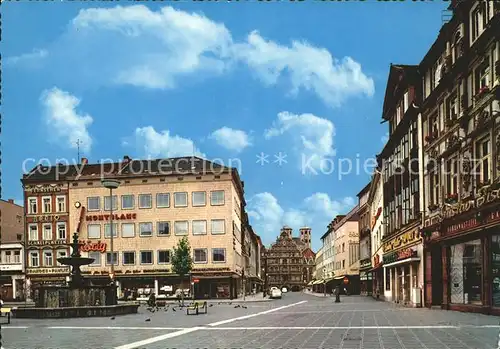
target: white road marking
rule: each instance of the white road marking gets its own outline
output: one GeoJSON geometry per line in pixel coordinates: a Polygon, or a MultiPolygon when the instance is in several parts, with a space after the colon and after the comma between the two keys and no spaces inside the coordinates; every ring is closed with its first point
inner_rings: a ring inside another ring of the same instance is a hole
{"type": "Polygon", "coordinates": [[[269,330],[319,330],[323,329],[326,330],[346,330],[350,329],[354,330],[369,329],[434,329],[449,329],[472,328],[500,328],[500,325],[455,325],[457,326],[449,325],[439,325],[434,326],[332,326],[334,327],[328,326],[292,327],[280,326],[276,326],[268,327],[270,326],[256,327],[203,327],[198,330],[269,330]]]}
{"type": "Polygon", "coordinates": [[[268,314],[274,312],[291,307],[302,304],[308,302],[306,301],[302,301],[295,303],[275,308],[270,309],[265,311],[253,314],[243,316],[226,320],[216,322],[206,325],[209,326],[216,326],[225,324],[233,322],[250,318],[262,315],[268,314]]]}
{"type": "Polygon", "coordinates": [[[94,326],[85,327],[87,326],[48,326],[44,328],[63,330],[166,330],[175,331],[184,330],[186,327],[144,327],[136,326],[138,327],[116,326],[107,326],[109,327],[101,326],[100,327],[94,326]]]}
{"type": "Polygon", "coordinates": [[[200,328],[198,327],[194,327],[192,328],[188,328],[178,331],[150,338],[132,343],[116,347],[113,349],[133,349],[142,347],[156,342],[176,337],[192,332],[196,331],[200,328]]]}
{"type": "Polygon", "coordinates": [[[26,329],[31,327],[27,326],[13,326],[7,325],[9,326],[2,326],[2,330],[9,329],[26,329]]]}
{"type": "MultiPolygon", "coordinates": [[[[113,349],[133,349],[171,338],[177,337],[186,334],[200,330],[206,329],[204,327],[195,327],[191,328],[187,328],[174,332],[169,333],[159,336],[154,337],[140,341],[116,347],[113,349]]],[[[301,304],[308,302],[306,301],[299,302],[280,307],[257,313],[230,319],[217,322],[209,324],[208,326],[216,326],[220,324],[224,324],[229,323],[236,321],[254,317],[267,314],[301,304]]]]}

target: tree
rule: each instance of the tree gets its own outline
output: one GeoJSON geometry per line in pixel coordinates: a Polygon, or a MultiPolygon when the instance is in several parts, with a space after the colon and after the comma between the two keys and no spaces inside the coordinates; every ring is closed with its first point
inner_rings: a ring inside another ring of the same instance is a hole
{"type": "MultiPolygon", "coordinates": [[[[173,254],[171,262],[172,266],[172,271],[176,274],[180,276],[181,282],[181,286],[182,288],[182,282],[185,276],[190,274],[192,270],[193,262],[191,255],[191,248],[188,239],[185,235],[181,240],[178,241],[177,247],[173,247],[173,254]]],[[[181,297],[182,306],[184,306],[184,292],[181,288],[181,297]]]]}

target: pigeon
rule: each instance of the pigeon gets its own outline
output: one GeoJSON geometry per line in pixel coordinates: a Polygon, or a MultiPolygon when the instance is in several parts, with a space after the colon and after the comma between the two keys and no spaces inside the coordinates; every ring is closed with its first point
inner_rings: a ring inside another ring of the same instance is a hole
{"type": "Polygon", "coordinates": [[[165,307],[165,312],[169,311],[168,310],[168,306],[166,309],[165,307]]]}
{"type": "Polygon", "coordinates": [[[146,322],[150,322],[152,320],[149,318],[144,321],[146,322]]]}
{"type": "Polygon", "coordinates": [[[176,308],[172,308],[173,311],[176,312],[176,308]]]}
{"type": "Polygon", "coordinates": [[[234,308],[240,308],[240,305],[235,305],[234,308]]]}
{"type": "Polygon", "coordinates": [[[116,318],[114,316],[110,318],[110,320],[114,320],[116,318]]]}
{"type": "Polygon", "coordinates": [[[220,302],[216,303],[219,305],[222,303],[220,302]]]}
{"type": "Polygon", "coordinates": [[[232,303],[233,302],[229,302],[228,305],[231,305],[232,303]]]}
{"type": "Polygon", "coordinates": [[[213,307],[213,304],[210,304],[209,307],[213,307]]]}
{"type": "Polygon", "coordinates": [[[247,309],[247,306],[242,306],[242,308],[247,309]]]}

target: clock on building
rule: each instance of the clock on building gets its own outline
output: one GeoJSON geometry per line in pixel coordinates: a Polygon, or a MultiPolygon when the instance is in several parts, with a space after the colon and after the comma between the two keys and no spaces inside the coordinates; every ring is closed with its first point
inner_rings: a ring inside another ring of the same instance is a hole
{"type": "Polygon", "coordinates": [[[74,205],[76,208],[80,208],[81,207],[81,203],[78,201],[77,202],[76,201],[74,205]]]}

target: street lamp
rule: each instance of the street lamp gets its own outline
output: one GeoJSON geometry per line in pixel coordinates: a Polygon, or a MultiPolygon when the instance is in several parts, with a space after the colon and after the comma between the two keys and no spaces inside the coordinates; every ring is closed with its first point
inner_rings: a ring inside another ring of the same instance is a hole
{"type": "Polygon", "coordinates": [[[113,242],[114,242],[113,219],[113,189],[117,189],[121,183],[117,180],[111,179],[104,179],[100,182],[105,188],[109,189],[110,193],[110,210],[109,208],[110,214],[110,250],[111,256],[110,277],[113,286],[115,282],[114,277],[114,246],[113,242]]]}

